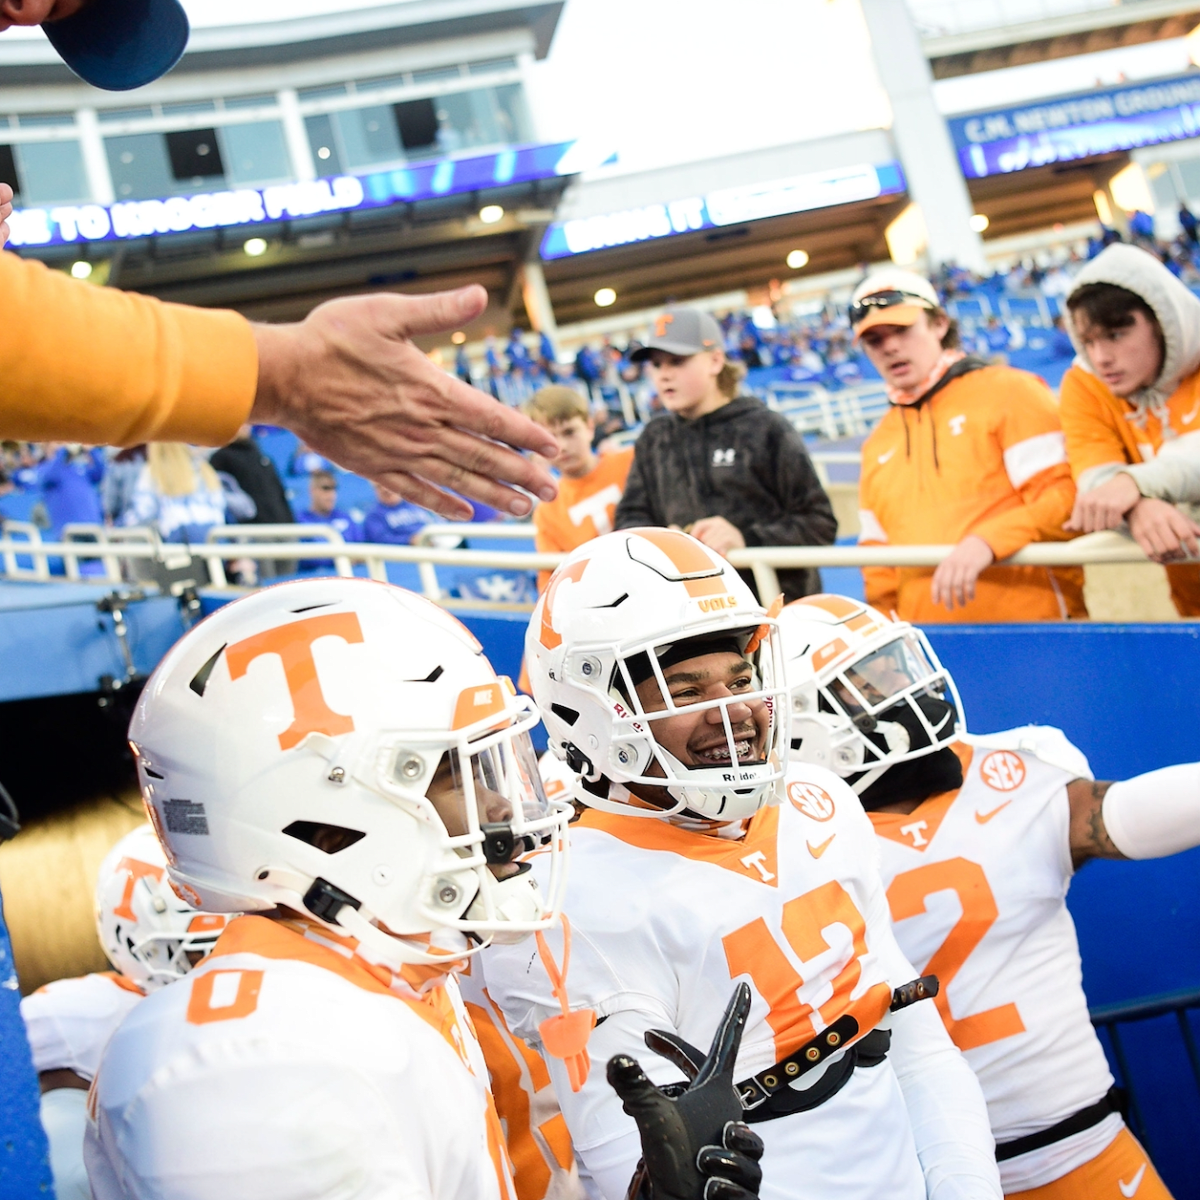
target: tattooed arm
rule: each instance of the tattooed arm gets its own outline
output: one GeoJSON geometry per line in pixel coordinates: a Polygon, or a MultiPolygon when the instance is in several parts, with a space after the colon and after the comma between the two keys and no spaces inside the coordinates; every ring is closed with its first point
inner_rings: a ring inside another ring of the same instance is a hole
{"type": "Polygon", "coordinates": [[[1108,781],[1096,781],[1079,778],[1072,781],[1067,788],[1070,811],[1069,837],[1073,863],[1076,870],[1092,858],[1108,858],[1121,859],[1126,857],[1114,844],[1106,827],[1102,811],[1104,798],[1112,784],[1108,781]]]}
{"type": "Polygon", "coordinates": [[[1145,859],[1172,855],[1200,845],[1200,763],[1186,763],[1153,771],[1114,783],[1075,779],[1067,786],[1070,809],[1070,845],[1075,868],[1095,857],[1145,859]]]}

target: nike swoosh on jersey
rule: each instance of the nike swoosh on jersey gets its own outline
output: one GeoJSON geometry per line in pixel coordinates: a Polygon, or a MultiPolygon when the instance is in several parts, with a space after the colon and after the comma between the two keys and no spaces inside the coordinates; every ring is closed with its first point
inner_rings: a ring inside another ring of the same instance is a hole
{"type": "Polygon", "coordinates": [[[1144,1161],[1128,1185],[1123,1180],[1118,1180],[1119,1187],[1122,1194],[1128,1200],[1133,1197],[1139,1188],[1148,1165],[1144,1161]]]}
{"type": "Polygon", "coordinates": [[[1181,418],[1181,424],[1190,424],[1200,412],[1200,400],[1193,406],[1192,410],[1181,418]]]}
{"type": "Polygon", "coordinates": [[[824,841],[815,846],[811,842],[807,842],[807,847],[813,858],[820,858],[835,838],[837,834],[833,834],[824,841]]]}
{"type": "Polygon", "coordinates": [[[878,463],[881,465],[885,464],[895,454],[895,447],[884,454],[879,455],[877,459],[878,463]]]}
{"type": "Polygon", "coordinates": [[[995,808],[985,813],[976,811],[974,815],[977,822],[982,825],[989,821],[1013,801],[1009,800],[1004,802],[995,808]]]}

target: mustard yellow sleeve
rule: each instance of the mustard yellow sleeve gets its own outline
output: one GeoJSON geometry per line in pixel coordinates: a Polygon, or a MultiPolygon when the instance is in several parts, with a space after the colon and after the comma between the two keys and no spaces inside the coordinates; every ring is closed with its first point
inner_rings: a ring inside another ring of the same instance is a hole
{"type": "Polygon", "coordinates": [[[6,251],[0,254],[0,294],[4,299],[0,333],[0,437],[34,441],[61,440],[128,446],[149,440],[176,441],[215,446],[229,442],[250,413],[257,384],[257,348],[250,324],[236,313],[169,304],[144,296],[85,284],[6,251]]]}
{"type": "Polygon", "coordinates": [[[1085,472],[1102,465],[1134,461],[1114,420],[1113,408],[1106,400],[1107,389],[1097,378],[1073,365],[1064,375],[1060,393],[1060,413],[1070,467],[1076,481],[1085,472]]]}

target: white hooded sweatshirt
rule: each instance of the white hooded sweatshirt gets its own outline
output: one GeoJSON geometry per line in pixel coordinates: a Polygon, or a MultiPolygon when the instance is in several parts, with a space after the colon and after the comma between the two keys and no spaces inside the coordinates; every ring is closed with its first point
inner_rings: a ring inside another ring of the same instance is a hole
{"type": "MultiPolygon", "coordinates": [[[[1177,437],[1169,422],[1167,402],[1182,380],[1200,369],[1200,300],[1152,254],[1127,244],[1114,244],[1105,249],[1076,276],[1068,300],[1087,284],[1106,283],[1124,288],[1142,297],[1155,314],[1163,331],[1165,351],[1162,369],[1152,384],[1125,398],[1137,407],[1126,419],[1144,427],[1147,413],[1152,413],[1160,419],[1165,440],[1158,456],[1153,461],[1130,465],[1124,462],[1101,464],[1082,472],[1077,481],[1079,492],[1091,491],[1122,471],[1132,477],[1142,495],[1177,503],[1200,503],[1200,433],[1177,437]]],[[[1068,310],[1066,326],[1077,353],[1074,365],[1091,374],[1095,374],[1068,310]]]]}

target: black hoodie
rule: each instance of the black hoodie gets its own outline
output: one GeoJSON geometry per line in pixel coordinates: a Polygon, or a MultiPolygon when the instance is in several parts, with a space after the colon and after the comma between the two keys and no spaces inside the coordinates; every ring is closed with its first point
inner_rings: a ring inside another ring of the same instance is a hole
{"type": "MultiPolygon", "coordinates": [[[[740,530],[747,546],[832,545],[838,529],[829,499],[820,484],[799,434],[787,420],[753,397],[739,397],[713,412],[688,420],[667,412],[649,422],[636,442],[635,457],[615,519],[616,529],[674,525],[684,528],[705,517],[722,516],[740,530]]],[[[779,570],[780,585],[787,601],[820,591],[820,575],[815,569],[779,570]]],[[[743,570],[742,576],[753,589],[752,573],[743,570]]]]}

